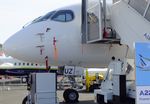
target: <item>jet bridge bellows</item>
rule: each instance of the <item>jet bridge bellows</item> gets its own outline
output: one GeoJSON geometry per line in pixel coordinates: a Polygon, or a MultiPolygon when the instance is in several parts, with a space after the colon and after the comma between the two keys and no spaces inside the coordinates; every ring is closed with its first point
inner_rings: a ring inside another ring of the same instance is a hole
{"type": "Polygon", "coordinates": [[[106,1],[104,0],[82,0],[82,43],[118,43],[119,41],[119,39],[116,39],[115,33],[111,28],[110,18],[106,15],[106,10],[107,12],[106,5],[106,1]]]}

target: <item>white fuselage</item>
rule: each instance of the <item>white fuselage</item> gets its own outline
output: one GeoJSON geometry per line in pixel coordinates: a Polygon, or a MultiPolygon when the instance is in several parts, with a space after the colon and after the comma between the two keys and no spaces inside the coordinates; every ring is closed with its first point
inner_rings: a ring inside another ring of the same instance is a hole
{"type": "Polygon", "coordinates": [[[54,9],[55,13],[52,14],[52,16],[45,20],[38,22],[34,22],[25,27],[11,37],[6,41],[4,45],[4,49],[6,52],[8,54],[22,60],[39,63],[45,63],[45,57],[48,57],[48,61],[49,65],[59,66],[66,65],[73,65],[87,67],[106,67],[111,60],[111,57],[114,56],[118,59],[124,59],[127,55],[127,53],[128,49],[126,45],[112,44],[82,44],[81,39],[82,41],[81,27],[81,0],[80,1],[80,2],[63,7],[60,8],[55,10],[54,9]],[[57,13],[61,11],[61,10],[66,11],[64,10],[69,10],[73,12],[73,16],[74,16],[72,20],[67,22],[57,21],[53,19],[57,13]]]}
{"type": "Polygon", "coordinates": [[[112,56],[122,59],[126,56],[126,53],[127,47],[122,45],[99,44],[82,44],[81,41],[81,35],[82,37],[81,30],[81,5],[80,3],[78,4],[70,5],[56,10],[56,14],[60,10],[69,10],[73,11],[74,15],[74,19],[72,21],[66,22],[55,21],[50,18],[44,21],[33,23],[32,23],[24,28],[18,32],[7,41],[6,41],[4,49],[10,51],[6,51],[8,55],[9,54],[18,58],[22,60],[34,62],[39,63],[45,63],[45,57],[48,56],[48,61],[50,65],[55,65],[59,66],[64,65],[74,65],[88,67],[103,67],[107,66],[110,61],[112,56]],[[6,43],[9,42],[10,44],[6,43]],[[46,30],[49,29],[48,31],[46,30]],[[55,43],[54,41],[55,38],[55,43]]]}

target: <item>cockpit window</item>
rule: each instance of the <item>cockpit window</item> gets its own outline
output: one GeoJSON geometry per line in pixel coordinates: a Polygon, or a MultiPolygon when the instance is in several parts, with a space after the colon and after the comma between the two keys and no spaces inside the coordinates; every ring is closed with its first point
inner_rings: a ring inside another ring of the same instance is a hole
{"type": "Polygon", "coordinates": [[[55,12],[56,11],[51,11],[53,12],[50,12],[43,16],[41,16],[32,21],[32,23],[41,22],[41,21],[45,21],[50,18],[51,18],[51,17],[55,12]]]}
{"type": "Polygon", "coordinates": [[[57,12],[56,11],[55,16],[54,14],[52,18],[50,19],[54,21],[64,22],[68,22],[73,20],[74,19],[74,15],[72,11],[70,10],[61,10],[57,12]]]}

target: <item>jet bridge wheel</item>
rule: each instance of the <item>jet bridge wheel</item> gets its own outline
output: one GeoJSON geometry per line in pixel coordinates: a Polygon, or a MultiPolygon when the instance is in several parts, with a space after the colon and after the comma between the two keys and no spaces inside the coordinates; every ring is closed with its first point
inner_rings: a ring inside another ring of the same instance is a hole
{"type": "Polygon", "coordinates": [[[73,89],[66,89],[63,94],[64,99],[66,103],[74,103],[78,102],[79,95],[77,91],[73,89]]]}

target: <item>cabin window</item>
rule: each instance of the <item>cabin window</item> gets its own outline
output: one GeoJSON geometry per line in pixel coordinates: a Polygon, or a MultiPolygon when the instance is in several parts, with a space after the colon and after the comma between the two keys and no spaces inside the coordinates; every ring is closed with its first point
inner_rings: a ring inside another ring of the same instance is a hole
{"type": "Polygon", "coordinates": [[[130,0],[129,3],[130,6],[132,7],[138,12],[142,15],[143,15],[148,3],[148,0],[130,0]]]}
{"type": "Polygon", "coordinates": [[[14,63],[15,67],[17,64],[18,63],[14,63]]]}
{"type": "Polygon", "coordinates": [[[150,5],[149,8],[147,10],[145,17],[149,22],[150,20],[150,5]]]}
{"type": "Polygon", "coordinates": [[[29,63],[27,63],[27,66],[29,66],[29,63]]]}
{"type": "Polygon", "coordinates": [[[31,67],[32,66],[35,64],[31,63],[31,67]]]}
{"type": "Polygon", "coordinates": [[[68,22],[73,20],[74,19],[74,15],[72,11],[70,10],[61,10],[57,12],[56,13],[51,19],[55,21],[64,22],[68,22]]]}
{"type": "Polygon", "coordinates": [[[25,63],[22,64],[25,65],[25,63]]]}
{"type": "Polygon", "coordinates": [[[19,67],[21,64],[22,63],[19,63],[19,67]]]}

